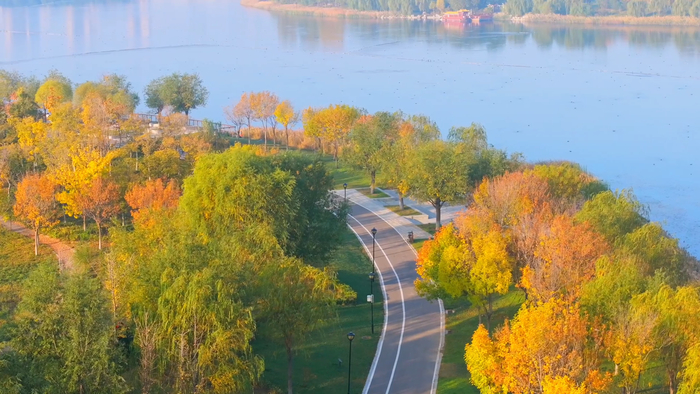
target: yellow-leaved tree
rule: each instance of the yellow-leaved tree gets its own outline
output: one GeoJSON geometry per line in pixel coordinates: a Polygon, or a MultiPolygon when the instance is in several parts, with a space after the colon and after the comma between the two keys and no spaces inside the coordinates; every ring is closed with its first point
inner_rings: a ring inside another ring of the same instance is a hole
{"type": "Polygon", "coordinates": [[[56,198],[60,203],[64,204],[64,209],[67,214],[77,219],[82,216],[84,230],[86,227],[86,220],[83,203],[85,201],[85,194],[89,190],[89,186],[94,179],[104,174],[114,157],[117,153],[111,152],[104,156],[101,155],[99,151],[89,148],[83,148],[78,150],[70,156],[71,163],[56,170],[53,174],[53,178],[62,190],[57,194],[56,198]]]}

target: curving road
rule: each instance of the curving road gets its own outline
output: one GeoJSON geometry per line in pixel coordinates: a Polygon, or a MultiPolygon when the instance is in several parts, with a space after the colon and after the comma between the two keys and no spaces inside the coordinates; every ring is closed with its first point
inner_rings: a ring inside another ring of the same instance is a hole
{"type": "Polygon", "coordinates": [[[393,227],[369,210],[357,205],[352,205],[348,223],[371,255],[372,245],[371,228],[377,228],[375,255],[375,262],[384,294],[385,323],[374,360],[362,394],[420,394],[435,393],[444,340],[444,315],[441,302],[430,302],[417,295],[414,286],[414,281],[417,277],[416,270],[416,251],[405,240],[406,234],[399,234],[393,227]]]}

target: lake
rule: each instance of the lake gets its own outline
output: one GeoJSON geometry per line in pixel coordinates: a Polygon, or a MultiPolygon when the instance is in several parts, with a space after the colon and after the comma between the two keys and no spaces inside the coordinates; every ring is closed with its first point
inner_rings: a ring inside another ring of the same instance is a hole
{"type": "Polygon", "coordinates": [[[617,189],[632,188],[641,201],[649,206],[652,220],[659,221],[695,255],[700,255],[700,161],[700,29],[655,27],[559,27],[496,23],[462,27],[446,26],[439,22],[417,21],[342,20],[283,15],[241,7],[237,0],[180,0],[64,1],[0,0],[0,68],[40,75],[56,68],[76,82],[99,78],[103,73],[125,74],[139,92],[153,78],[174,72],[198,72],[211,92],[208,107],[193,111],[192,117],[223,120],[223,107],[235,103],[244,91],[270,90],[292,101],[297,108],[344,103],[374,111],[385,110],[427,114],[437,121],[445,134],[453,126],[479,122],[487,128],[490,142],[496,147],[523,154],[531,161],[562,159],[576,161],[617,189]]]}

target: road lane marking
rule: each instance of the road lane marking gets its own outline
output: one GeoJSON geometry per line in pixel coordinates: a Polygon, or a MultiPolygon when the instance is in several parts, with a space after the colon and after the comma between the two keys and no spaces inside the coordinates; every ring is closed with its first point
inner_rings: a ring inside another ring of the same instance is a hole
{"type": "MultiPolygon", "coordinates": [[[[373,378],[383,346],[384,338],[387,327],[389,313],[387,300],[388,299],[381,270],[376,269],[379,276],[380,283],[384,299],[383,298],[384,320],[383,327],[378,344],[374,359],[373,360],[370,371],[363,390],[362,394],[367,394],[373,378]]],[[[360,236],[350,224],[348,226],[356,236],[364,248],[367,254],[371,259],[371,252],[360,236]]],[[[348,214],[348,216],[357,221],[355,218],[348,214]]]]}
{"type": "MultiPolygon", "coordinates": [[[[397,349],[397,353],[387,387],[386,394],[389,394],[393,381],[398,363],[405,330],[406,317],[405,302],[402,283],[390,259],[379,242],[375,240],[376,244],[389,264],[397,280],[401,298],[402,314],[402,325],[397,349]]],[[[367,233],[371,235],[371,232],[358,220],[352,215],[348,214],[348,216],[357,222],[367,233]]],[[[388,321],[388,317],[385,321],[388,321]]],[[[362,241],[363,245],[364,241],[362,241]]]]}
{"type": "MultiPolygon", "coordinates": [[[[431,390],[431,394],[436,394],[439,377],[439,371],[443,355],[445,336],[445,314],[443,300],[438,299],[440,318],[440,336],[439,345],[434,372],[431,390]]],[[[393,228],[400,237],[410,248],[417,257],[418,254],[415,249],[398,231],[394,226],[373,210],[363,205],[351,197],[350,201],[372,213],[388,225],[393,228]]]]}

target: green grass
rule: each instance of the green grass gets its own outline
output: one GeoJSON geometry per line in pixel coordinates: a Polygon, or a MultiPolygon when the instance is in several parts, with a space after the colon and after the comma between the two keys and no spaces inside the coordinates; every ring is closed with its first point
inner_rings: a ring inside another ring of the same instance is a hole
{"type": "Polygon", "coordinates": [[[412,245],[415,249],[419,253],[424,244],[427,240],[425,239],[421,239],[423,240],[416,240],[412,245]]]}
{"type": "Polygon", "coordinates": [[[436,233],[435,224],[433,223],[430,223],[426,224],[418,224],[417,226],[432,235],[433,235],[436,233]]]}
{"type": "Polygon", "coordinates": [[[53,251],[47,246],[40,246],[40,255],[35,257],[33,240],[0,227],[0,341],[7,339],[7,335],[5,321],[11,317],[20,298],[20,292],[22,281],[26,279],[30,271],[43,262],[57,263],[53,251]]]}
{"type": "Polygon", "coordinates": [[[76,219],[68,217],[64,220],[63,220],[56,226],[44,232],[47,235],[65,242],[72,244],[82,242],[97,242],[98,238],[98,232],[96,224],[92,221],[87,222],[86,230],[83,230],[83,224],[82,219],[76,219]]]}
{"type": "Polygon", "coordinates": [[[325,160],[327,168],[334,180],[334,184],[333,188],[337,190],[342,190],[344,183],[347,183],[349,189],[369,188],[371,182],[369,175],[365,172],[340,163],[338,169],[330,156],[330,160],[325,160]]]}
{"type": "MultiPolygon", "coordinates": [[[[449,332],[445,337],[445,349],[440,370],[437,394],[477,394],[480,392],[471,384],[469,375],[464,360],[464,346],[471,341],[471,337],[479,324],[479,318],[477,310],[471,307],[470,302],[463,300],[445,300],[445,310],[454,310],[454,313],[446,314],[446,328],[449,332]]],[[[525,300],[522,291],[513,289],[508,293],[496,299],[494,303],[494,313],[491,323],[492,333],[494,328],[500,326],[506,318],[512,318],[525,300]]]]}
{"type": "MultiPolygon", "coordinates": [[[[371,270],[371,264],[354,234],[348,230],[339,249],[332,260],[340,281],[351,286],[358,294],[357,306],[340,306],[337,311],[337,318],[330,319],[324,326],[312,333],[300,348],[295,361],[294,392],[323,394],[330,393],[347,393],[348,332],[354,332],[357,336],[353,342],[351,393],[361,393],[375,353],[377,344],[383,325],[382,293],[379,284],[375,283],[374,293],[375,297],[374,313],[375,335],[370,334],[370,306],[365,302],[369,289],[368,274],[371,270]],[[343,361],[342,366],[337,365],[339,357],[343,361]]],[[[264,356],[266,367],[263,380],[269,388],[266,392],[272,393],[275,388],[281,392],[286,392],[286,354],[282,346],[261,340],[253,344],[255,352],[264,356]]]]}
{"type": "Polygon", "coordinates": [[[422,213],[414,209],[404,205],[404,209],[400,209],[400,205],[388,205],[384,207],[396,213],[401,216],[415,216],[422,215],[422,213]]]}
{"type": "Polygon", "coordinates": [[[357,190],[364,195],[370,198],[385,198],[390,197],[390,196],[382,191],[375,188],[374,193],[370,193],[370,188],[358,188],[357,190]]]}

